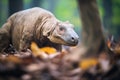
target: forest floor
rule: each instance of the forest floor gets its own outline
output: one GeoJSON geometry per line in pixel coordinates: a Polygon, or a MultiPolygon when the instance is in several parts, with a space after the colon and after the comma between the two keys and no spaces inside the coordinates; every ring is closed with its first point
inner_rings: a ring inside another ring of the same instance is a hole
{"type": "Polygon", "coordinates": [[[120,75],[120,55],[116,54],[118,55],[112,56],[115,57],[115,60],[110,60],[107,55],[106,52],[102,52],[99,56],[100,57],[96,58],[82,59],[82,53],[83,55],[86,50],[81,46],[71,47],[65,47],[61,52],[57,52],[54,48],[47,47],[39,49],[34,43],[33,45],[31,50],[28,49],[27,51],[23,52],[17,52],[13,50],[12,51],[12,47],[9,48],[5,54],[5,52],[0,54],[0,80],[120,80],[119,73],[120,75]]]}

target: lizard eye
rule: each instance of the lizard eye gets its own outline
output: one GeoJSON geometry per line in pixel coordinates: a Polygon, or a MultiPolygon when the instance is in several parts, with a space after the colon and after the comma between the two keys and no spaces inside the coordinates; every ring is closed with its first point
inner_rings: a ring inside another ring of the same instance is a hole
{"type": "Polygon", "coordinates": [[[64,27],[60,27],[59,29],[60,31],[64,31],[65,30],[64,27]]]}
{"type": "Polygon", "coordinates": [[[59,27],[58,33],[61,35],[65,33],[65,28],[63,27],[59,27]]]}

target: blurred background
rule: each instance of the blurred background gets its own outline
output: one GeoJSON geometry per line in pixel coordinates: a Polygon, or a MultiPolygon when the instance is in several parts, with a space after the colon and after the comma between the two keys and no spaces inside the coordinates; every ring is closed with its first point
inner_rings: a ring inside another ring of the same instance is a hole
{"type": "MultiPolygon", "coordinates": [[[[4,77],[4,74],[13,75],[17,75],[16,70],[18,74],[22,75],[23,79],[25,77],[25,79],[23,80],[31,80],[28,78],[34,78],[38,78],[33,80],[54,80],[50,78],[56,78],[54,79],[57,80],[79,80],[81,79],[78,79],[83,77],[84,80],[120,80],[119,73],[120,75],[120,0],[4,0],[0,0],[0,28],[5,23],[9,16],[18,11],[19,11],[34,7],[40,7],[50,11],[56,16],[56,18],[62,21],[68,21],[74,25],[76,31],[83,40],[81,40],[81,42],[83,41],[85,48],[83,46],[70,47],[66,47],[59,57],[58,57],[51,59],[50,64],[49,64],[48,60],[42,62],[42,61],[43,60],[38,58],[39,56],[41,59],[41,52],[38,54],[33,52],[32,55],[36,57],[31,57],[31,52],[29,52],[17,53],[16,57],[21,57],[20,59],[12,57],[11,58],[7,58],[8,54],[7,55],[0,57],[0,59],[5,65],[4,64],[0,64],[0,80],[1,80],[1,76],[4,77]],[[96,1],[97,1],[101,20],[103,27],[104,33],[102,34],[101,28],[101,24],[99,20],[99,17],[97,13],[98,11],[96,5],[96,1]],[[115,40],[119,41],[119,43],[114,44],[114,41],[112,39],[108,40],[107,45],[106,44],[103,38],[103,34],[107,40],[109,36],[113,38],[113,36],[115,40]],[[20,62],[20,65],[15,66],[13,70],[13,67],[9,64],[9,60],[10,61],[13,61],[13,65],[15,62],[15,64],[20,62]],[[27,61],[28,61],[28,63],[27,67],[23,67],[27,61]],[[83,18],[80,18],[80,10],[82,14],[82,17],[83,18]],[[27,77],[29,77],[26,79],[26,71],[28,72],[27,77]],[[3,59],[8,60],[8,62],[5,61],[1,59],[3,57],[3,59]],[[30,64],[34,64],[35,61],[38,64],[34,65],[30,64]],[[86,60],[84,60],[84,57],[89,58],[86,60]],[[29,56],[24,58],[22,57],[20,56],[25,56],[29,56]],[[82,22],[80,21],[83,21],[83,28],[82,26],[82,22]],[[37,60],[36,59],[40,59],[40,62],[37,60]],[[85,54],[87,56],[81,56],[85,54]],[[23,63],[23,66],[21,66],[21,63],[23,63]],[[94,25],[95,21],[97,23],[94,25]],[[82,32],[86,32],[84,33],[82,35],[82,32]],[[87,71],[83,71],[85,70],[85,67],[87,71]],[[83,14],[86,13],[85,16],[83,14]],[[9,72],[12,71],[13,73],[9,72]],[[25,76],[24,75],[23,73],[25,73],[25,76]],[[85,5],[88,4],[90,5],[85,5]],[[5,66],[7,65],[8,67],[5,66]],[[46,66],[48,67],[43,67],[46,66]]],[[[15,79],[12,76],[10,80],[14,79],[14,80],[18,80],[18,77],[15,79]]],[[[5,79],[4,80],[10,79],[7,75],[8,79],[7,79],[5,75],[5,79]]],[[[40,51],[39,48],[38,51],[40,51]]]]}
{"type": "MultiPolygon", "coordinates": [[[[26,9],[34,7],[40,7],[48,10],[52,12],[59,20],[66,21],[68,20],[69,21],[73,24],[75,25],[75,29],[76,31],[79,35],[80,37],[81,26],[81,22],[80,18],[77,4],[77,0],[0,0],[0,27],[4,24],[8,17],[15,12],[26,9]]],[[[99,8],[101,18],[104,28],[106,34],[108,35],[112,35],[116,38],[115,39],[119,40],[120,32],[120,0],[97,0],[99,8]]]]}

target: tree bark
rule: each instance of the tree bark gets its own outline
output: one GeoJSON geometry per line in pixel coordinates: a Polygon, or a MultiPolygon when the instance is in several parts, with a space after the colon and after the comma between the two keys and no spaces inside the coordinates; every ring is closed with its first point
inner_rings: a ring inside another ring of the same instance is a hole
{"type": "Polygon", "coordinates": [[[87,53],[86,51],[85,57],[89,57],[87,56],[91,57],[95,56],[95,57],[99,55],[97,54],[101,52],[99,51],[102,51],[106,49],[105,39],[103,35],[102,25],[101,22],[100,18],[97,4],[96,0],[78,0],[78,4],[80,12],[80,14],[82,21],[82,41],[84,45],[87,49],[87,53]]]}
{"type": "Polygon", "coordinates": [[[23,0],[9,0],[9,16],[18,11],[22,10],[23,8],[23,0]]]}

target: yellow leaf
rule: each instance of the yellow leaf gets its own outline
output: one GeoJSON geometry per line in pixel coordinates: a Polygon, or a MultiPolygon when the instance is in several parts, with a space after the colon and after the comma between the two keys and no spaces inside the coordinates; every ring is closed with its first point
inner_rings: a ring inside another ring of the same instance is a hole
{"type": "Polygon", "coordinates": [[[41,50],[48,54],[54,54],[58,51],[54,48],[50,47],[44,47],[39,49],[41,50]]]}
{"type": "Polygon", "coordinates": [[[92,67],[97,65],[98,64],[98,60],[94,58],[89,58],[91,59],[86,59],[82,60],[79,64],[79,67],[83,69],[84,70],[86,70],[92,67]]]}
{"type": "Polygon", "coordinates": [[[32,53],[33,51],[33,56],[38,57],[36,56],[41,56],[41,54],[45,53],[41,50],[39,48],[35,42],[32,42],[31,47],[32,53]]]}
{"type": "Polygon", "coordinates": [[[52,57],[58,55],[57,52],[57,50],[56,49],[51,47],[47,47],[39,48],[35,42],[32,42],[31,47],[32,53],[33,51],[33,56],[43,58],[51,58],[52,55],[52,57]]]}
{"type": "Polygon", "coordinates": [[[32,42],[31,46],[31,50],[34,52],[36,52],[40,49],[39,48],[35,42],[32,42]]]}

